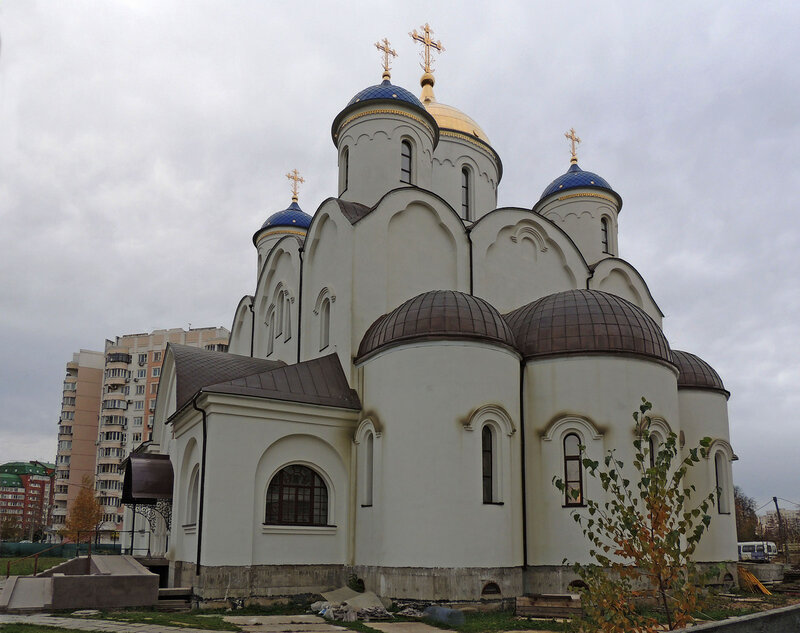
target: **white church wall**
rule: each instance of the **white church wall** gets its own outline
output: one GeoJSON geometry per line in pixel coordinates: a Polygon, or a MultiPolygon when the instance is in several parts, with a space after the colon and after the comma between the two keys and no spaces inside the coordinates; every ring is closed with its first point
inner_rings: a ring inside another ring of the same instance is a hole
{"type": "Polygon", "coordinates": [[[716,489],[717,479],[715,458],[717,451],[723,455],[724,467],[720,483],[725,500],[711,509],[711,522],[708,533],[702,539],[695,553],[695,560],[702,562],[738,559],[731,464],[734,453],[730,444],[727,405],[726,397],[721,393],[703,389],[682,389],[678,392],[681,420],[685,438],[684,452],[697,446],[703,437],[712,437],[711,454],[690,471],[688,481],[696,486],[695,498],[700,499],[716,489]]]}
{"type": "MultiPolygon", "coordinates": [[[[387,192],[398,187],[406,186],[401,180],[401,143],[405,140],[412,145],[412,169],[411,184],[427,190],[432,188],[433,133],[417,114],[404,115],[404,106],[398,104],[397,109],[381,108],[379,112],[373,107],[351,113],[340,130],[337,145],[340,157],[347,147],[349,170],[347,178],[348,187],[339,194],[342,199],[372,206],[387,192]]],[[[340,174],[340,183],[344,183],[344,176],[340,174]]],[[[340,170],[345,167],[340,159],[340,170]]]]}
{"type": "Polygon", "coordinates": [[[229,339],[229,352],[235,354],[250,356],[251,331],[253,320],[253,315],[249,307],[254,298],[249,295],[245,295],[240,301],[235,311],[229,339]]]}
{"type": "Polygon", "coordinates": [[[190,478],[195,466],[200,467],[200,453],[202,445],[202,425],[199,413],[193,412],[187,416],[176,436],[170,455],[173,469],[173,491],[172,520],[170,542],[173,560],[195,562],[197,554],[197,518],[193,522],[188,515],[190,478]]]}
{"type": "Polygon", "coordinates": [[[410,567],[502,567],[522,564],[520,457],[518,404],[519,398],[519,359],[513,352],[479,343],[444,341],[412,344],[382,352],[363,364],[363,409],[382,425],[375,465],[374,502],[371,508],[357,507],[356,564],[410,567]],[[482,503],[481,428],[484,422],[497,427],[499,504],[482,503]],[[489,404],[497,410],[472,415],[489,404]]]}
{"type": "Polygon", "coordinates": [[[536,206],[537,212],[549,219],[562,228],[575,242],[589,265],[609,256],[619,256],[618,239],[618,204],[611,194],[599,193],[590,189],[574,189],[557,196],[551,196],[550,200],[542,206],[536,206]],[[603,243],[601,221],[604,217],[608,222],[607,247],[603,243]]]}
{"type": "Polygon", "coordinates": [[[619,296],[633,303],[645,311],[661,328],[663,320],[663,314],[653,298],[645,282],[637,270],[627,262],[617,258],[608,257],[597,263],[589,280],[589,288],[598,290],[619,296]]]}
{"type": "Polygon", "coordinates": [[[276,245],[270,253],[258,282],[255,297],[255,323],[253,353],[254,357],[281,360],[287,363],[297,362],[298,318],[297,314],[300,270],[299,245],[296,240],[290,238],[276,245]]]}
{"type": "Polygon", "coordinates": [[[442,289],[469,291],[469,247],[463,225],[455,212],[435,196],[417,190],[401,189],[389,193],[371,213],[355,225],[356,237],[354,242],[352,323],[353,341],[352,355],[356,354],[361,339],[368,328],[378,317],[391,311],[405,301],[425,291],[442,289]]]}
{"type": "Polygon", "coordinates": [[[349,379],[352,367],[351,336],[351,318],[354,248],[352,227],[342,214],[337,203],[332,200],[323,204],[317,212],[304,247],[302,328],[301,341],[301,360],[308,360],[336,352],[349,379]],[[321,303],[326,297],[329,302],[329,321],[328,344],[324,345],[321,335],[322,322],[321,303]]]}
{"type": "MultiPolygon", "coordinates": [[[[263,400],[237,401],[236,397],[210,394],[201,398],[198,406],[207,410],[208,432],[206,452],[205,507],[202,529],[203,548],[201,558],[202,566],[245,566],[269,564],[302,564],[347,563],[349,490],[347,474],[353,435],[357,420],[356,412],[263,400]],[[308,465],[322,476],[329,489],[333,527],[264,526],[266,492],[271,477],[281,468],[292,463],[308,465]]],[[[173,527],[176,559],[194,563],[196,558],[194,535],[173,527]]],[[[176,433],[182,446],[187,446],[191,436],[201,445],[199,414],[192,428],[182,422],[176,433]]],[[[180,462],[173,468],[182,475],[176,479],[175,489],[179,495],[188,485],[186,478],[192,471],[180,462]]],[[[175,508],[178,513],[186,513],[180,501],[175,508]]],[[[176,457],[182,460],[184,449],[176,450],[176,457]]]]}
{"type": "MultiPolygon", "coordinates": [[[[554,475],[564,478],[564,436],[573,428],[586,443],[589,458],[600,460],[606,450],[615,449],[619,458],[632,470],[633,458],[634,422],[630,414],[639,407],[643,396],[653,403],[652,416],[663,419],[676,434],[680,430],[676,373],[665,364],[631,357],[586,355],[528,361],[525,374],[525,410],[528,495],[527,501],[529,565],[560,565],[564,558],[574,562],[589,563],[589,545],[571,516],[571,507],[564,507],[564,496],[551,483],[554,475]]],[[[598,482],[584,476],[586,494],[596,499],[601,497],[602,491],[598,482]]]]}
{"type": "Polygon", "coordinates": [[[442,132],[434,154],[433,165],[433,181],[432,190],[446,200],[453,209],[465,220],[476,220],[495,208],[497,203],[497,187],[499,178],[498,169],[492,154],[478,143],[467,140],[466,135],[454,133],[442,132]],[[462,211],[462,170],[466,166],[470,177],[469,192],[469,218],[462,211]]]}
{"type": "Polygon", "coordinates": [[[505,313],[541,297],[560,291],[585,287],[588,270],[576,247],[563,232],[529,210],[508,208],[494,211],[480,220],[471,231],[473,250],[474,294],[485,299],[501,312],[505,313]]]}

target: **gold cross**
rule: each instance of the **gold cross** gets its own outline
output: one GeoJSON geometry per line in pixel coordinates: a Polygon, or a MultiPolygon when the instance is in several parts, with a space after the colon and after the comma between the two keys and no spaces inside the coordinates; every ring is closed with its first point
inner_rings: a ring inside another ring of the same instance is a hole
{"type": "Polygon", "coordinates": [[[390,56],[397,57],[397,54],[395,50],[391,49],[390,43],[386,37],[380,42],[376,42],[375,45],[377,49],[383,52],[383,64],[384,72],[382,78],[386,80],[390,80],[390,56]]]}
{"type": "Polygon", "coordinates": [[[422,57],[424,61],[421,65],[425,73],[432,73],[431,60],[431,48],[441,53],[445,50],[440,40],[434,43],[431,36],[433,32],[427,23],[422,28],[423,35],[418,34],[416,29],[409,34],[413,40],[420,42],[423,46],[422,57]]]}
{"type": "Polygon", "coordinates": [[[299,183],[305,183],[304,178],[301,177],[297,169],[295,168],[290,172],[286,174],[287,178],[293,181],[292,188],[292,202],[297,202],[298,200],[299,186],[298,188],[299,183]]]}
{"type": "Polygon", "coordinates": [[[570,140],[571,148],[571,164],[577,164],[578,162],[576,150],[577,149],[576,144],[581,142],[581,140],[576,134],[574,128],[571,128],[569,133],[565,133],[565,137],[570,140]]]}

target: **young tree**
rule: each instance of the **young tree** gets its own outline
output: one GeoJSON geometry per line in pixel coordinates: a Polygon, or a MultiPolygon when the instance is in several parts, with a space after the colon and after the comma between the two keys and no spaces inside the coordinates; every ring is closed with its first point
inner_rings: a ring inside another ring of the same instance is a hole
{"type": "Polygon", "coordinates": [[[754,499],[749,497],[743,493],[739,486],[734,486],[735,513],[737,534],[738,541],[752,541],[757,540],[758,519],[756,513],[756,503],[754,499]]]}
{"type": "MultiPolygon", "coordinates": [[[[651,459],[651,403],[642,397],[642,403],[633,416],[636,423],[633,470],[628,471],[613,449],[606,454],[602,464],[583,456],[582,463],[588,475],[599,480],[604,493],[602,500],[586,499],[586,509],[573,512],[573,517],[590,543],[593,562],[587,565],[575,564],[573,568],[584,582],[583,603],[587,624],[607,633],[661,631],[655,617],[636,611],[636,598],[655,599],[665,613],[669,630],[683,627],[692,621],[691,613],[698,608],[703,577],[690,559],[712,518],[708,512],[713,503],[715,492],[709,493],[693,506],[692,495],[697,491],[686,481],[689,470],[708,454],[709,438],[705,438],[681,460],[676,434],[672,433],[656,448],[651,459]]],[[[553,477],[554,484],[564,495],[568,491],[562,478],[553,477]]]]}
{"type": "Polygon", "coordinates": [[[94,494],[91,478],[87,474],[83,479],[79,492],[66,519],[65,528],[61,534],[73,542],[89,541],[92,537],[92,533],[100,522],[102,518],[103,509],[94,494]]]}
{"type": "Polygon", "coordinates": [[[14,515],[5,515],[0,518],[0,541],[17,541],[21,538],[22,532],[22,526],[18,517],[14,515]]]}

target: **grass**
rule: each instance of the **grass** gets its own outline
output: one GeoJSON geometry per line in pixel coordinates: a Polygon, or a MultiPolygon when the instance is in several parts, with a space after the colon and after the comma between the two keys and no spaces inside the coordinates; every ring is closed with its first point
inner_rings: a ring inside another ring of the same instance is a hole
{"type": "MultiPolygon", "coordinates": [[[[34,557],[21,560],[12,560],[10,567],[10,575],[22,576],[27,575],[32,575],[34,571],[34,557]]],[[[68,560],[67,558],[55,557],[40,557],[38,561],[38,572],[43,571],[68,560]]],[[[0,576],[5,577],[8,563],[8,559],[0,559],[0,576]]]]}
{"type": "MultiPolygon", "coordinates": [[[[211,615],[206,612],[197,610],[189,612],[180,612],[174,613],[149,610],[120,610],[118,611],[104,611],[96,616],[81,616],[81,619],[93,619],[137,623],[159,626],[188,627],[207,630],[224,631],[240,631],[239,626],[223,621],[222,615],[211,615]]],[[[62,614],[68,617],[70,614],[62,614]]]]}
{"type": "Polygon", "coordinates": [[[493,633],[501,631],[524,630],[565,631],[568,624],[551,620],[531,620],[524,618],[517,618],[512,611],[497,611],[481,613],[465,613],[465,623],[457,627],[448,627],[424,618],[423,622],[442,629],[458,631],[464,633],[493,633]]]}

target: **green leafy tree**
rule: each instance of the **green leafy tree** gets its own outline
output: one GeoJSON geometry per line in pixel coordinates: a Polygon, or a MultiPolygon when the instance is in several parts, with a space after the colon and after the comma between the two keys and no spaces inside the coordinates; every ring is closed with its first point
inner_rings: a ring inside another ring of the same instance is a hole
{"type": "MultiPolygon", "coordinates": [[[[604,492],[602,500],[587,499],[585,508],[572,514],[591,546],[592,564],[575,564],[573,568],[587,586],[582,593],[586,625],[605,633],[662,631],[655,616],[636,610],[636,603],[642,600],[656,601],[665,614],[669,631],[687,625],[700,604],[703,577],[690,559],[710,523],[709,508],[713,505],[715,492],[693,501],[696,489],[686,481],[689,470],[707,455],[711,439],[705,438],[680,459],[677,437],[673,432],[656,449],[651,457],[651,403],[642,397],[642,403],[633,416],[636,423],[633,470],[629,472],[613,450],[607,451],[602,464],[583,456],[582,463],[589,476],[598,480],[604,492]]],[[[568,493],[563,479],[554,476],[553,483],[564,494],[568,493]]]]}
{"type": "Polygon", "coordinates": [[[0,541],[18,541],[22,535],[22,526],[19,519],[16,515],[7,515],[0,517],[0,541]]]}
{"type": "Polygon", "coordinates": [[[756,514],[756,503],[754,499],[745,495],[739,487],[735,485],[734,490],[735,512],[737,535],[738,541],[752,541],[757,540],[758,518],[756,514]]]}

